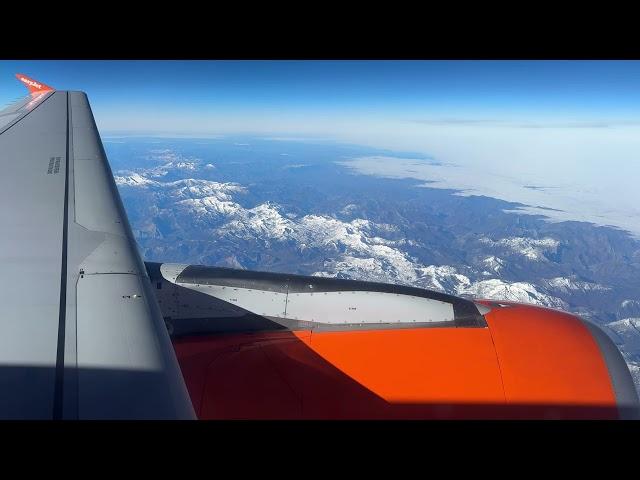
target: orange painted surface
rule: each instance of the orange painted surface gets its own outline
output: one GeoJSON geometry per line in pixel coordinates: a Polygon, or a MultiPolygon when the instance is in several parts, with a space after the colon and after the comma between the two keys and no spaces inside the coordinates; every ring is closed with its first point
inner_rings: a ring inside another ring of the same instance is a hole
{"type": "Polygon", "coordinates": [[[314,333],[297,332],[209,337],[205,339],[186,339],[173,341],[197,413],[200,418],[218,419],[225,418],[281,418],[345,419],[358,418],[500,418],[504,399],[496,357],[487,329],[428,328],[413,329],[314,333]]]}
{"type": "Polygon", "coordinates": [[[43,83],[33,79],[25,75],[19,73],[15,75],[17,79],[23,83],[27,88],[31,94],[40,93],[54,90],[55,89],[43,83]]]}
{"type": "Polygon", "coordinates": [[[502,403],[504,399],[498,366],[489,331],[484,328],[419,328],[408,329],[315,333],[307,340],[312,350],[345,374],[388,402],[395,403],[419,403],[426,402],[449,403],[502,403]]]}
{"type": "Polygon", "coordinates": [[[604,359],[596,342],[587,328],[577,317],[563,312],[531,306],[511,304],[510,307],[494,309],[485,316],[491,330],[500,364],[507,402],[512,405],[526,405],[535,417],[539,414],[541,405],[569,406],[575,414],[569,415],[566,408],[550,408],[542,416],[552,418],[563,418],[576,416],[580,418],[618,418],[615,396],[604,359]]]}
{"type": "Polygon", "coordinates": [[[604,360],[592,335],[575,316],[527,305],[493,309],[486,317],[490,328],[427,328],[314,333],[310,331],[221,335],[174,340],[174,346],[196,411],[200,419],[544,419],[548,418],[587,419],[618,418],[615,399],[604,360]]]}
{"type": "MultiPolygon", "coordinates": [[[[261,391],[260,384],[262,376],[270,373],[270,365],[263,361],[253,368],[249,368],[256,351],[271,343],[285,344],[298,341],[296,336],[291,331],[282,333],[220,335],[174,340],[173,344],[195,410],[200,418],[269,418],[282,411],[283,418],[296,417],[293,413],[285,408],[269,411],[260,401],[248,410],[244,403],[248,397],[251,401],[264,397],[265,392],[261,391]],[[202,416],[211,410],[212,405],[216,413],[209,416],[202,416]],[[236,383],[237,378],[244,378],[244,383],[236,383]],[[252,413],[253,417],[247,417],[248,412],[252,413]]],[[[304,332],[295,332],[302,336],[304,332]]]]}

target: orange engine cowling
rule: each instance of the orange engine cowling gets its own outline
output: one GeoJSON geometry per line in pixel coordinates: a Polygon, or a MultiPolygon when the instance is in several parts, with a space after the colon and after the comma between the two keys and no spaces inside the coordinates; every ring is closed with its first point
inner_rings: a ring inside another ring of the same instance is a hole
{"type": "Polygon", "coordinates": [[[202,419],[599,419],[638,418],[638,396],[626,364],[613,342],[597,327],[573,315],[545,308],[504,302],[480,301],[491,309],[485,316],[487,327],[439,326],[420,328],[326,331],[307,330],[222,334],[174,339],[175,350],[197,414],[202,419]]]}

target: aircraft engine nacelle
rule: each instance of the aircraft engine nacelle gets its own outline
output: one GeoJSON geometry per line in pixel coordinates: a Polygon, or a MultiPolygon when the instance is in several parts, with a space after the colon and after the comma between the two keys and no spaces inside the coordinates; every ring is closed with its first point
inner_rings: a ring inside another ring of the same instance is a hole
{"type": "Polygon", "coordinates": [[[147,263],[147,270],[170,333],[196,411],[200,418],[231,419],[397,419],[508,418],[596,419],[639,418],[640,406],[632,377],[617,347],[599,327],[574,315],[532,305],[480,300],[473,301],[424,289],[378,283],[187,265],[147,263]]]}

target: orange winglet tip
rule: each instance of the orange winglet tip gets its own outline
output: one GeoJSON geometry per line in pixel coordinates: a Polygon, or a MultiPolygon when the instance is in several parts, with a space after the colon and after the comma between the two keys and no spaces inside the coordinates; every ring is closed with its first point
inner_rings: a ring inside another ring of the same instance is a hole
{"type": "Polygon", "coordinates": [[[41,93],[55,90],[54,88],[47,85],[41,82],[35,80],[23,74],[17,73],[16,78],[24,84],[28,89],[31,94],[41,93]]]}

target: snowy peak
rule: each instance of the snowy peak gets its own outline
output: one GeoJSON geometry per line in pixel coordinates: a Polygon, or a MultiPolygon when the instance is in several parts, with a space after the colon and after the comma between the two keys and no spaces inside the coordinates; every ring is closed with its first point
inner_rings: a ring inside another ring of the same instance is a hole
{"type": "Polygon", "coordinates": [[[543,261],[548,259],[545,256],[545,252],[550,252],[555,253],[561,243],[553,238],[548,237],[540,239],[536,239],[525,237],[513,237],[503,238],[497,241],[492,240],[483,236],[480,242],[492,247],[505,247],[513,253],[524,257],[532,261],[543,261]]]}
{"type": "MultiPolygon", "coordinates": [[[[533,284],[524,282],[510,282],[495,278],[474,281],[450,265],[425,265],[409,255],[403,248],[417,243],[401,237],[396,226],[359,218],[346,221],[329,215],[311,214],[300,217],[285,211],[283,207],[273,202],[265,202],[251,208],[242,207],[236,196],[247,193],[246,188],[238,184],[188,178],[180,180],[162,182],[138,173],[117,177],[118,185],[137,188],[143,187],[162,192],[164,197],[173,201],[168,207],[182,211],[200,225],[212,225],[211,233],[219,239],[239,239],[260,244],[271,242],[287,244],[294,243],[300,252],[314,251],[326,256],[322,269],[312,273],[318,276],[336,277],[412,285],[454,294],[500,300],[509,300],[566,309],[567,304],[560,299],[536,288],[533,284]],[[206,223],[215,218],[215,223],[206,223]]],[[[494,241],[484,238],[482,242],[508,249],[531,260],[543,259],[543,252],[557,248],[559,242],[549,238],[539,240],[522,237],[511,237],[494,241]]],[[[506,262],[495,254],[482,258],[481,266],[489,276],[501,274],[506,262]]],[[[171,160],[159,168],[190,168],[188,162],[178,161],[172,152],[158,153],[165,160],[171,160]]],[[[548,281],[549,288],[577,288],[578,283],[559,277],[548,281]]],[[[158,176],[158,169],[148,169],[145,174],[152,177],[158,176]]],[[[343,213],[351,213],[356,209],[350,203],[343,213]]],[[[583,282],[582,288],[598,288],[583,282]]]]}
{"type": "Polygon", "coordinates": [[[504,261],[496,256],[487,256],[482,262],[484,267],[490,271],[498,274],[504,267],[504,261]]]}
{"type": "Polygon", "coordinates": [[[540,282],[549,288],[558,292],[564,292],[566,293],[571,291],[576,292],[582,292],[586,293],[588,292],[607,291],[612,289],[596,283],[580,281],[574,278],[564,277],[556,277],[542,281],[540,282]]]}
{"type": "Polygon", "coordinates": [[[135,173],[131,173],[130,175],[120,176],[114,176],[115,181],[118,186],[143,187],[157,183],[139,174],[135,173]]]}
{"type": "Polygon", "coordinates": [[[172,182],[157,184],[166,190],[168,190],[170,195],[175,198],[190,198],[194,199],[210,197],[215,197],[221,200],[231,201],[231,195],[237,193],[246,193],[245,189],[239,185],[234,183],[221,183],[213,181],[189,179],[185,179],[172,182]]]}
{"type": "Polygon", "coordinates": [[[535,285],[527,282],[508,282],[498,279],[489,279],[480,281],[458,289],[457,292],[460,295],[468,295],[478,298],[497,300],[505,300],[544,306],[568,310],[568,304],[559,298],[558,298],[540,291],[535,285]]]}

